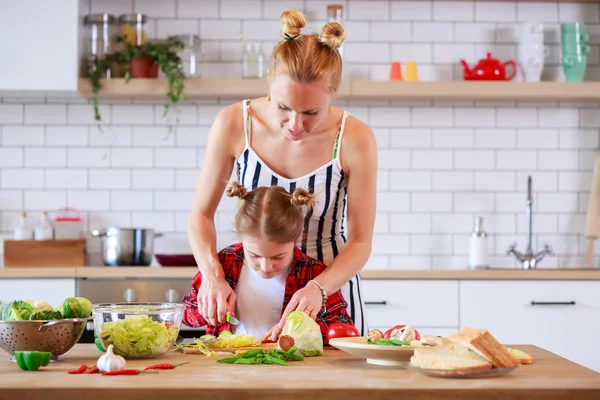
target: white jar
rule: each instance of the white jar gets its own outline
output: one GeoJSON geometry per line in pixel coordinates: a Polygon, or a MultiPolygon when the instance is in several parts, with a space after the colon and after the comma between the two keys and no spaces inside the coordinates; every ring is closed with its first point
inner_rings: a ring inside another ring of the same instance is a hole
{"type": "Polygon", "coordinates": [[[26,212],[22,212],[19,223],[13,232],[13,240],[29,240],[33,239],[33,233],[32,229],[28,225],[27,220],[27,216],[26,212]]]}

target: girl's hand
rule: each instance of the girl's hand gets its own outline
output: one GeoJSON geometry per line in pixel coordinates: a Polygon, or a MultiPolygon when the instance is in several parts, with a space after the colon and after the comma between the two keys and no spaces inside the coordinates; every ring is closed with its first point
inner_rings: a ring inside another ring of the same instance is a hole
{"type": "Polygon", "coordinates": [[[302,311],[309,315],[314,321],[322,307],[323,297],[321,292],[317,285],[313,284],[308,284],[303,288],[299,290],[295,293],[284,311],[280,320],[279,327],[282,329],[289,314],[293,311],[302,311]]]}
{"type": "Polygon", "coordinates": [[[225,279],[216,280],[207,279],[202,281],[198,293],[198,311],[211,326],[217,326],[225,322],[225,317],[228,312],[233,314],[235,309],[236,294],[235,293],[225,279]]]}
{"type": "Polygon", "coordinates": [[[270,329],[264,336],[262,339],[262,342],[270,342],[277,343],[278,340],[282,330],[279,326],[280,325],[276,325],[270,329]]]}

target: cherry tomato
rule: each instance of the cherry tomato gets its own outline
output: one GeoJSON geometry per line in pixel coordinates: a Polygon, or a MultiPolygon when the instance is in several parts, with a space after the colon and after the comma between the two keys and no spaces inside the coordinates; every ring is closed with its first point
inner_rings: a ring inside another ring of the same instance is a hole
{"type": "MultiPolygon", "coordinates": [[[[386,339],[391,339],[391,336],[398,330],[406,326],[407,325],[397,325],[389,329],[384,333],[383,337],[386,339]]],[[[421,338],[420,334],[419,333],[416,329],[413,328],[415,332],[415,340],[420,340],[421,338]]]]}
{"type": "Polygon", "coordinates": [[[328,344],[330,339],[343,337],[347,337],[360,336],[360,333],[357,328],[353,325],[346,324],[342,323],[334,323],[329,325],[325,340],[324,339],[324,344],[328,344]]]}

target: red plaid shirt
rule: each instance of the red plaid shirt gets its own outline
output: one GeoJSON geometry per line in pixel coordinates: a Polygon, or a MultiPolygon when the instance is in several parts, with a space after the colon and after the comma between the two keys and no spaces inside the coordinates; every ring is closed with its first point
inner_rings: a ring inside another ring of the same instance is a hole
{"type": "MultiPolygon", "coordinates": [[[[294,294],[325,270],[326,265],[319,261],[306,255],[295,247],[293,260],[289,275],[286,280],[284,298],[281,310],[282,314],[294,294]]],[[[183,318],[183,323],[188,326],[193,327],[207,326],[207,334],[217,335],[224,330],[231,330],[230,323],[224,323],[218,326],[210,326],[204,318],[199,314],[197,301],[198,291],[202,281],[202,276],[200,272],[193,278],[191,291],[182,299],[186,307],[183,318]]],[[[320,325],[321,333],[325,336],[329,325],[336,322],[354,325],[346,310],[347,304],[339,290],[328,296],[325,307],[326,311],[320,310],[315,321],[320,325]]],[[[234,291],[235,290],[244,262],[243,244],[239,243],[226,248],[219,252],[218,257],[224,271],[226,280],[234,291]]]]}

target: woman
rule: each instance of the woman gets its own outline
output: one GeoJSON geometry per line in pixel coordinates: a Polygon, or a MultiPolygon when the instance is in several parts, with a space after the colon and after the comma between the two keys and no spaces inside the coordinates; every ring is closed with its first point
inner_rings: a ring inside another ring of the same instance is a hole
{"type": "Polygon", "coordinates": [[[320,309],[323,291],[330,295],[340,289],[348,304],[348,312],[362,335],[367,332],[358,274],[370,256],[375,215],[377,168],[376,142],[371,129],[359,120],[331,105],[341,80],[342,62],[338,49],[345,38],[344,28],[335,22],[325,25],[320,34],[301,34],[300,30],[307,24],[301,12],[293,10],[281,13],[283,40],[273,49],[268,76],[269,90],[267,97],[250,100],[228,106],[221,110],[213,123],[189,221],[189,240],[204,280],[198,295],[198,310],[213,326],[222,323],[227,312],[235,309],[235,294],[226,280],[217,256],[214,214],[235,165],[238,182],[251,189],[261,186],[281,185],[291,192],[299,186],[316,195],[316,207],[306,214],[303,232],[297,244],[301,251],[324,262],[328,267],[318,278],[295,293],[281,317],[281,327],[291,311],[298,310],[313,314],[320,309]],[[347,234],[343,218],[347,217],[347,234]]]}

